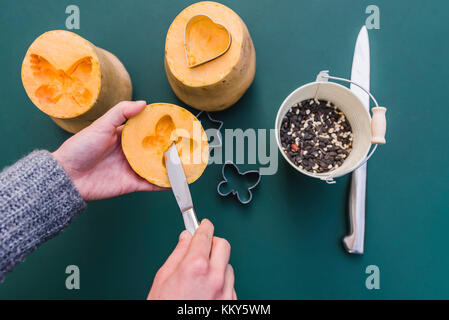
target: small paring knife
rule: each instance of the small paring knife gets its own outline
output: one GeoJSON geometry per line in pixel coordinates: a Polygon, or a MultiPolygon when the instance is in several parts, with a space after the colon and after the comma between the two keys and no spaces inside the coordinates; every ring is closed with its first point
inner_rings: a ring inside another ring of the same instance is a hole
{"type": "Polygon", "coordinates": [[[189,188],[181,161],[175,143],[173,143],[171,147],[165,153],[165,163],[170,183],[175,197],[183,217],[186,230],[190,232],[193,235],[199,225],[193,206],[193,204],[189,188]]]}

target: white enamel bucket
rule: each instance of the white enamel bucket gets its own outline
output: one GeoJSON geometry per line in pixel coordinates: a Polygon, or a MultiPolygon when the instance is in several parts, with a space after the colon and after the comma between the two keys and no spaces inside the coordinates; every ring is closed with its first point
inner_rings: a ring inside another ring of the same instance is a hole
{"type": "Polygon", "coordinates": [[[306,84],[293,91],[283,102],[278,111],[275,124],[276,138],[279,150],[287,162],[298,171],[306,175],[323,180],[329,183],[334,183],[334,178],[340,177],[353,171],[365,163],[369,159],[376,149],[378,144],[385,144],[386,119],[385,116],[386,108],[378,106],[377,102],[370,92],[356,83],[349,80],[330,76],[326,70],[319,73],[316,81],[311,83],[306,84]],[[283,118],[292,106],[297,103],[312,98],[329,101],[335,104],[345,115],[352,128],[353,136],[353,141],[352,150],[341,166],[335,170],[324,173],[313,173],[300,168],[291,161],[283,150],[280,137],[280,130],[283,118]],[[371,117],[369,112],[360,99],[350,90],[346,87],[336,83],[327,81],[331,79],[355,84],[367,93],[375,103],[375,107],[372,109],[373,117],[371,117]]]}

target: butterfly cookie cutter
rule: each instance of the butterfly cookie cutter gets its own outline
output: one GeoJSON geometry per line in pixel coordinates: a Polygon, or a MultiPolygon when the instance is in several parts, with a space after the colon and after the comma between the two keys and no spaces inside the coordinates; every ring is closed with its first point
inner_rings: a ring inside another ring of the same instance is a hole
{"type": "Polygon", "coordinates": [[[257,187],[260,182],[261,178],[260,172],[257,170],[251,170],[244,172],[240,172],[238,166],[231,161],[227,160],[222,167],[222,175],[223,179],[217,186],[217,192],[221,197],[226,197],[232,194],[236,197],[241,204],[247,204],[251,202],[253,195],[251,190],[257,187]],[[237,189],[232,189],[227,192],[222,192],[221,187],[227,183],[228,183],[228,179],[226,178],[225,171],[226,167],[233,167],[237,172],[239,176],[243,176],[248,174],[256,176],[256,182],[252,186],[247,188],[249,196],[247,199],[243,200],[240,195],[237,189]]]}

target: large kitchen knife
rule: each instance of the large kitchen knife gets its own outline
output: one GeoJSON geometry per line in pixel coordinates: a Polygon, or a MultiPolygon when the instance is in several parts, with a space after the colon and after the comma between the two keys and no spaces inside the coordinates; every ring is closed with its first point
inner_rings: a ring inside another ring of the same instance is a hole
{"type": "MultiPolygon", "coordinates": [[[[346,249],[349,253],[358,254],[363,254],[364,250],[365,224],[365,210],[366,188],[366,172],[367,170],[366,163],[352,173],[351,186],[349,200],[349,212],[350,234],[342,239],[346,249]]],[[[364,25],[359,32],[355,47],[351,75],[351,80],[357,83],[369,91],[370,85],[370,53],[368,32],[364,25]]],[[[365,107],[369,110],[369,95],[357,86],[351,83],[351,91],[361,100],[365,107]]]]}
{"type": "Polygon", "coordinates": [[[171,186],[175,197],[182,214],[186,230],[190,232],[193,235],[198,226],[198,221],[194,210],[191,196],[189,188],[181,161],[175,143],[165,152],[165,162],[168,175],[171,186]]]}

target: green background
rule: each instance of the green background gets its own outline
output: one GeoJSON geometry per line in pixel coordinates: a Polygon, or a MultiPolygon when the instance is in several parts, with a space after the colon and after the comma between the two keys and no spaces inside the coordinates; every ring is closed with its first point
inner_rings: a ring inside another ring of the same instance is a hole
{"type": "MultiPolygon", "coordinates": [[[[227,238],[232,246],[231,262],[236,270],[236,292],[241,299],[312,299],[449,298],[448,212],[448,145],[447,141],[449,28],[447,17],[449,2],[439,1],[271,0],[220,1],[235,10],[248,25],[257,53],[257,71],[255,81],[244,97],[234,107],[213,116],[225,122],[224,128],[272,128],[277,110],[284,98],[298,86],[313,81],[320,70],[328,69],[335,75],[349,78],[356,37],[367,16],[365,9],[370,3],[380,7],[380,30],[370,30],[371,60],[371,88],[379,103],[388,107],[387,144],[379,148],[368,165],[368,178],[365,255],[361,256],[348,255],[342,248],[341,239],[347,231],[347,203],[349,176],[338,179],[337,185],[329,185],[297,173],[279,156],[279,169],[275,175],[263,177],[251,204],[244,206],[232,198],[219,198],[215,189],[220,179],[221,165],[210,165],[203,176],[190,187],[199,218],[210,218],[216,226],[216,234],[227,238]],[[372,263],[380,268],[380,290],[367,290],[365,268],[372,263]]],[[[39,34],[52,29],[65,29],[65,7],[70,4],[79,5],[81,13],[81,27],[77,33],[119,57],[131,75],[135,99],[182,104],[171,91],[163,67],[165,35],[172,20],[184,7],[194,2],[181,0],[11,1],[0,0],[1,73],[0,88],[2,110],[0,114],[0,167],[7,166],[37,147],[54,151],[68,136],[30,102],[21,84],[20,71],[22,60],[29,45],[39,34]]],[[[0,286],[0,298],[49,298],[74,299],[145,298],[156,272],[174,247],[184,224],[171,192],[132,194],[89,204],[87,210],[61,234],[44,244],[13,271],[0,286]],[[79,265],[81,273],[81,289],[69,291],[65,287],[65,267],[70,264],[79,265]]],[[[257,170],[256,164],[241,167],[257,170]]]]}

